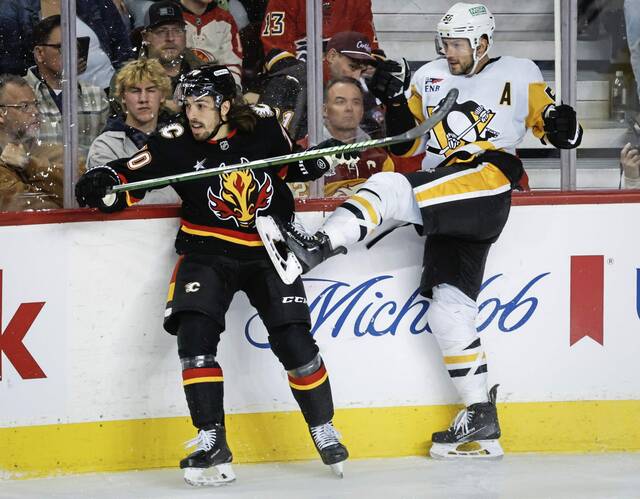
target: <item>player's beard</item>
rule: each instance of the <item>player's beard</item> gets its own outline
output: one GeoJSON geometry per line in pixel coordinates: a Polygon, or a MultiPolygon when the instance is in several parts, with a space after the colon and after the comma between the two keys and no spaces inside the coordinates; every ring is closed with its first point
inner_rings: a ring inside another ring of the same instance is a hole
{"type": "Polygon", "coordinates": [[[458,59],[455,68],[449,63],[449,69],[452,75],[468,75],[474,66],[474,61],[472,57],[470,62],[465,63],[458,59]]]}

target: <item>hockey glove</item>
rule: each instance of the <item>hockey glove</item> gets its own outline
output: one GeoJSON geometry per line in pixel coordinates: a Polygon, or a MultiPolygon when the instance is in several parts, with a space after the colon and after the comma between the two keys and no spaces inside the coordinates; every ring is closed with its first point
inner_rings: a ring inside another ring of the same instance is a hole
{"type": "Polygon", "coordinates": [[[371,91],[381,102],[385,104],[402,95],[409,87],[411,77],[411,73],[407,62],[404,58],[399,62],[389,59],[378,62],[375,73],[371,79],[369,87],[371,91]]]}
{"type": "MultiPolygon", "coordinates": [[[[337,165],[344,163],[348,165],[355,165],[359,160],[360,156],[357,151],[351,151],[323,157],[322,159],[327,165],[327,171],[334,172],[337,165]]],[[[345,145],[344,143],[336,139],[332,138],[326,140],[311,148],[312,149],[320,149],[345,145]]]]}
{"type": "Polygon", "coordinates": [[[577,121],[576,112],[571,106],[562,104],[558,106],[549,106],[546,110],[543,117],[544,121],[544,129],[546,137],[551,144],[560,149],[571,149],[579,146],[581,142],[583,132],[582,128],[577,121]]]}
{"type": "Polygon", "coordinates": [[[120,184],[120,182],[115,172],[107,167],[98,167],[87,171],[78,181],[75,188],[75,194],[80,207],[88,206],[94,208],[98,208],[101,212],[109,213],[122,210],[126,207],[126,203],[123,193],[107,195],[107,188],[120,184]]]}
{"type": "MultiPolygon", "coordinates": [[[[294,168],[290,167],[286,178],[286,182],[294,182],[312,180],[319,178],[326,174],[333,174],[337,165],[343,163],[350,165],[358,162],[360,155],[356,152],[349,152],[347,153],[340,153],[336,155],[329,155],[313,159],[300,160],[298,163],[298,168],[294,168]]],[[[341,141],[332,138],[324,141],[308,149],[308,151],[344,145],[341,141]]]]}

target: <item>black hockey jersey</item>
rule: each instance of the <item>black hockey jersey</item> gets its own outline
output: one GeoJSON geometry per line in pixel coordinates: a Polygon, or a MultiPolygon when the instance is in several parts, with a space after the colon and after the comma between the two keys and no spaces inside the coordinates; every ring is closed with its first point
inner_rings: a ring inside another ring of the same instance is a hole
{"type": "MultiPolygon", "coordinates": [[[[264,169],[242,170],[175,184],[172,186],[182,199],[181,222],[176,241],[177,253],[225,254],[240,259],[259,258],[266,255],[263,244],[255,228],[255,217],[259,214],[272,214],[288,220],[294,212],[294,199],[285,182],[313,178],[307,169],[297,163],[264,169]]],[[[143,149],[130,158],[116,160],[106,165],[116,171],[122,183],[126,183],[235,164],[291,153],[292,143],[269,107],[257,106],[257,113],[261,114],[252,133],[233,130],[222,140],[195,141],[187,124],[173,123],[164,127],[151,137],[143,149]]],[[[145,191],[126,192],[128,206],[134,204],[144,196],[145,191]]]]}

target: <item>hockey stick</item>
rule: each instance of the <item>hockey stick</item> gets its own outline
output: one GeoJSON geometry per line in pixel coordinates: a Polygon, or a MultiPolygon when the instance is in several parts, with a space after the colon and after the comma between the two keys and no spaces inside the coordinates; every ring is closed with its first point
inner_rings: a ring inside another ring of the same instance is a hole
{"type": "Polygon", "coordinates": [[[562,98],[562,46],[562,28],[561,5],[561,0],[554,0],[554,40],[555,62],[554,68],[555,72],[555,103],[557,106],[561,104],[562,98]]]}
{"type": "Polygon", "coordinates": [[[383,147],[415,140],[424,135],[437,125],[450,111],[458,96],[458,90],[454,88],[449,91],[443,100],[442,104],[435,110],[431,116],[418,126],[404,133],[381,139],[374,139],[348,144],[326,148],[311,150],[238,164],[173,175],[118,185],[114,186],[107,190],[107,194],[136,190],[155,188],[181,182],[189,181],[236,171],[257,169],[291,163],[301,160],[314,159],[331,155],[335,155],[378,147],[383,147]]]}

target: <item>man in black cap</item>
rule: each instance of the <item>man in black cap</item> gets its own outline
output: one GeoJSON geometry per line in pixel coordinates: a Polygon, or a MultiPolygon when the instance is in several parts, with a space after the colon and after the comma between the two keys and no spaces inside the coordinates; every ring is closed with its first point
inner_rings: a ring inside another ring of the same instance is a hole
{"type": "MultiPolygon", "coordinates": [[[[264,85],[259,102],[269,105],[277,111],[281,122],[296,141],[304,138],[307,134],[306,111],[306,62],[296,59],[292,53],[273,48],[267,55],[265,63],[266,73],[264,77],[264,85]]],[[[376,64],[376,59],[372,56],[370,40],[362,33],[348,31],[335,34],[328,43],[323,63],[324,84],[334,79],[348,77],[360,80],[363,73],[369,66],[376,64]]]]}
{"type": "Polygon", "coordinates": [[[171,1],[159,1],[150,6],[147,15],[147,21],[143,33],[143,49],[140,56],[158,59],[172,81],[172,90],[175,89],[180,76],[201,65],[200,61],[186,45],[186,34],[185,23],[180,5],[171,1]]]}

